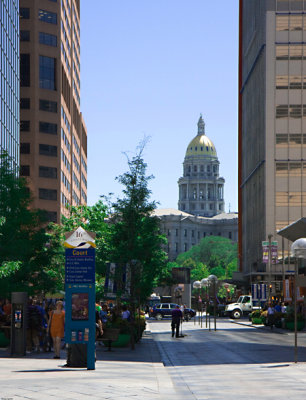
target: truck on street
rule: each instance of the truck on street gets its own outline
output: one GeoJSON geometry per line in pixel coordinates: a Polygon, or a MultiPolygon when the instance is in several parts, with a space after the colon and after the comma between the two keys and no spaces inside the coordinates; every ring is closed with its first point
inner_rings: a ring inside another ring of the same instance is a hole
{"type": "Polygon", "coordinates": [[[253,303],[252,296],[248,295],[243,295],[238,298],[237,302],[226,305],[225,310],[225,315],[227,315],[234,319],[239,319],[243,315],[247,315],[251,313],[253,311],[262,307],[258,306],[255,306],[253,303]]]}

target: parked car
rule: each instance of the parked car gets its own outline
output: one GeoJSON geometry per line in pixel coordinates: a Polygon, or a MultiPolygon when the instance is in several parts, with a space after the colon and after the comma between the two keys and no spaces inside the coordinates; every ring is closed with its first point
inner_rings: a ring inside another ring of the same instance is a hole
{"type": "MultiPolygon", "coordinates": [[[[172,310],[178,305],[175,303],[160,303],[162,304],[158,304],[154,305],[149,314],[150,316],[156,318],[157,320],[161,320],[165,317],[171,317],[172,310]]],[[[185,320],[189,320],[196,315],[196,312],[192,309],[188,308],[184,308],[184,318],[185,320]]]]}

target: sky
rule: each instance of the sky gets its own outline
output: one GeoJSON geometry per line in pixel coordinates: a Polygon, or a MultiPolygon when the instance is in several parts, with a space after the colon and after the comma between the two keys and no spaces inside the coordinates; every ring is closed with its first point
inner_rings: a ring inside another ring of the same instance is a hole
{"type": "Polygon", "coordinates": [[[156,178],[149,183],[153,200],[159,202],[158,208],[177,208],[178,198],[178,180],[183,174],[182,164],[188,144],[197,135],[197,123],[201,112],[206,125],[206,135],[214,142],[220,163],[220,176],[225,177],[225,211],[238,211],[237,189],[238,96],[238,0],[233,0],[81,0],[81,108],[87,128],[88,138],[88,204],[93,205],[103,195],[114,193],[115,197],[122,196],[122,186],[114,179],[128,170],[125,153],[132,157],[138,145],[146,137],[150,137],[144,151],[144,159],[148,166],[147,172],[156,178]]]}

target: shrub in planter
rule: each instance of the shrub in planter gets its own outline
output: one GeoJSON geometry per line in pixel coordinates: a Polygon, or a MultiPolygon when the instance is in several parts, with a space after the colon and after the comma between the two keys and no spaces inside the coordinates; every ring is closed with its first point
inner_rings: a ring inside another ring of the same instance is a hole
{"type": "MultiPolygon", "coordinates": [[[[290,312],[290,313],[285,314],[285,324],[286,328],[290,330],[294,330],[294,313],[290,312]]],[[[304,328],[305,324],[305,319],[303,314],[299,313],[297,315],[297,330],[301,330],[304,328]]]]}
{"type": "Polygon", "coordinates": [[[263,311],[262,310],[261,315],[262,323],[265,325],[267,325],[267,312],[268,314],[267,310],[263,311]]]}

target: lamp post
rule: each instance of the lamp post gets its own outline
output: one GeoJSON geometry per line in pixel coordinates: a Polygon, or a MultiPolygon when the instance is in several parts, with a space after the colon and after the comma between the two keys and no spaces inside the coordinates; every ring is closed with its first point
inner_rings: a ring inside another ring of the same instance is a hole
{"type": "Polygon", "coordinates": [[[218,280],[218,279],[215,275],[211,275],[208,277],[208,281],[213,284],[214,302],[214,329],[216,332],[216,284],[218,280]]]}
{"type": "MultiPolygon", "coordinates": [[[[193,284],[193,288],[195,289],[199,289],[199,294],[200,292],[201,286],[201,282],[199,281],[194,281],[193,284]]],[[[199,296],[198,298],[198,309],[199,307],[199,296]]],[[[200,321],[199,319],[199,323],[200,325],[200,321]]]]}
{"type": "MultiPolygon", "coordinates": [[[[295,262],[295,269],[294,290],[294,329],[295,333],[294,338],[295,336],[294,357],[295,363],[297,363],[297,351],[298,353],[297,344],[297,288],[298,266],[298,262],[295,262]]],[[[306,258],[306,238],[300,238],[293,242],[291,246],[291,250],[292,254],[296,259],[296,261],[301,260],[306,258]]]]}
{"type": "Polygon", "coordinates": [[[202,288],[206,288],[206,294],[205,292],[206,298],[206,329],[207,327],[207,317],[208,301],[208,280],[207,278],[203,278],[201,281],[201,286],[202,288]]]}

